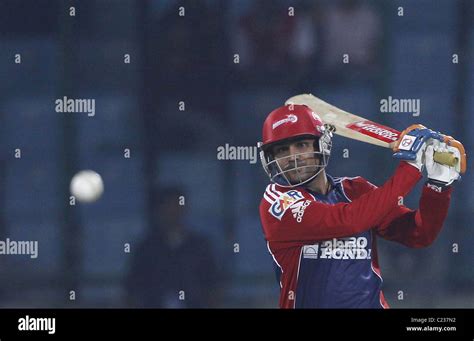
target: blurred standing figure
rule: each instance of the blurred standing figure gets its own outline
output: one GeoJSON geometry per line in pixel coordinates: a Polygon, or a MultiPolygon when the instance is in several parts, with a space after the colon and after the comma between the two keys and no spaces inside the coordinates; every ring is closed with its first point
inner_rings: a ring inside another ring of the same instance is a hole
{"type": "Polygon", "coordinates": [[[286,14],[285,9],[280,4],[263,0],[259,0],[254,2],[249,11],[240,18],[237,33],[238,49],[245,51],[246,56],[242,61],[244,66],[248,66],[252,71],[265,72],[279,72],[281,68],[288,64],[290,53],[289,48],[294,28],[294,20],[286,14]]]}
{"type": "Polygon", "coordinates": [[[156,212],[151,230],[146,234],[142,243],[132,252],[133,256],[130,271],[126,279],[126,286],[130,306],[144,308],[201,308],[210,307],[215,304],[217,288],[217,272],[209,241],[204,237],[187,229],[184,223],[184,206],[180,205],[179,198],[184,193],[178,188],[166,188],[155,191],[153,200],[156,205],[156,212]]]}
{"type": "Polygon", "coordinates": [[[306,92],[313,87],[315,81],[319,81],[322,48],[321,43],[322,20],[323,14],[320,5],[316,2],[303,3],[295,9],[296,11],[293,29],[289,44],[289,51],[291,59],[291,69],[295,79],[292,83],[291,79],[289,84],[294,84],[296,92],[306,92]]]}
{"type": "Polygon", "coordinates": [[[322,33],[323,37],[322,62],[324,71],[332,78],[341,71],[344,65],[343,57],[346,53],[349,57],[349,65],[355,66],[366,71],[373,69],[374,64],[382,30],[381,21],[377,12],[372,8],[358,0],[345,0],[337,6],[331,5],[326,8],[323,16],[324,20],[322,33]]]}

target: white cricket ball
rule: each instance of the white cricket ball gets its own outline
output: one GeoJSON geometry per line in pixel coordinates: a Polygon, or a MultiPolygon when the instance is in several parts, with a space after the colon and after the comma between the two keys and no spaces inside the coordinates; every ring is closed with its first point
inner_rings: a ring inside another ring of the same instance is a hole
{"type": "Polygon", "coordinates": [[[102,194],[104,190],[104,185],[101,176],[97,172],[90,170],[83,170],[74,175],[71,181],[70,185],[70,189],[71,193],[78,201],[87,203],[96,201],[102,194]]]}

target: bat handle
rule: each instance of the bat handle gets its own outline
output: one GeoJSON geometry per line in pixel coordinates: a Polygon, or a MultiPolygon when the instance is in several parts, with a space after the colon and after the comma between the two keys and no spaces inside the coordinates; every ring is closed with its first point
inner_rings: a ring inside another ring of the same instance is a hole
{"type": "Polygon", "coordinates": [[[454,156],[454,154],[447,152],[434,152],[434,154],[433,158],[435,162],[453,167],[459,162],[458,158],[454,156]]]}

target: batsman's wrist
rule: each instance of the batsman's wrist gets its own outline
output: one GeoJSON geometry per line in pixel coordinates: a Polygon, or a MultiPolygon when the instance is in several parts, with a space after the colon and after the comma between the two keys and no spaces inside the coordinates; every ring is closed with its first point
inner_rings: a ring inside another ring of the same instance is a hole
{"type": "Polygon", "coordinates": [[[448,184],[444,182],[432,179],[428,179],[427,183],[426,181],[426,186],[432,189],[437,192],[443,192],[447,190],[451,187],[452,184],[448,184]]]}

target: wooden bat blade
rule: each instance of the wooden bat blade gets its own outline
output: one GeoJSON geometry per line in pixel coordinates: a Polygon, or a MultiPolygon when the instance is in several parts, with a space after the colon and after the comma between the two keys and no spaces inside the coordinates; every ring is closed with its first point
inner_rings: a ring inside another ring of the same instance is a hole
{"type": "Polygon", "coordinates": [[[392,148],[394,144],[399,138],[400,132],[396,130],[352,114],[334,106],[318,98],[311,94],[302,94],[291,97],[284,104],[303,104],[309,106],[315,113],[319,115],[324,123],[332,125],[336,128],[335,134],[368,143],[388,148],[392,148]]]}
{"type": "MultiPolygon", "coordinates": [[[[336,129],[335,134],[368,143],[392,149],[399,138],[401,133],[394,129],[363,118],[345,111],[322,100],[311,94],[302,94],[291,97],[284,104],[295,104],[306,105],[322,118],[323,123],[333,125],[336,129]]],[[[439,163],[451,166],[455,166],[459,161],[453,154],[444,152],[434,152],[434,160],[439,163]]]]}

